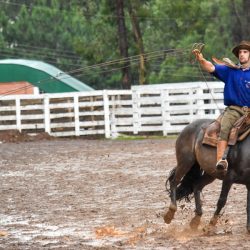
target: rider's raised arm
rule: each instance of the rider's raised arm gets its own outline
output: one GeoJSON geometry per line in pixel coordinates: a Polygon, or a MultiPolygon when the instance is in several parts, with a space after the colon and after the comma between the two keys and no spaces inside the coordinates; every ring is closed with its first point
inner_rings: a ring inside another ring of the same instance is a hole
{"type": "Polygon", "coordinates": [[[202,53],[197,49],[193,50],[192,52],[195,56],[197,60],[200,64],[202,68],[203,69],[208,72],[211,73],[215,71],[215,66],[209,61],[208,61],[204,58],[202,53]]]}

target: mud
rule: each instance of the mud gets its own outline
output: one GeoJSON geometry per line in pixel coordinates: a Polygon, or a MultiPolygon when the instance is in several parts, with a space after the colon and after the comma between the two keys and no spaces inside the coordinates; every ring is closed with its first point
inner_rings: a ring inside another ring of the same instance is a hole
{"type": "Polygon", "coordinates": [[[246,230],[246,191],[244,186],[234,185],[229,195],[227,204],[216,228],[207,230],[207,225],[214,211],[221,185],[221,181],[216,181],[205,188],[203,192],[203,202],[204,214],[202,218],[200,227],[195,232],[190,229],[189,224],[194,214],[194,203],[180,202],[174,219],[170,225],[165,224],[162,217],[169,204],[169,199],[165,190],[165,182],[167,174],[176,164],[174,148],[175,139],[169,139],[125,141],[70,139],[55,139],[0,144],[0,181],[1,185],[0,208],[0,249],[249,249],[249,235],[246,230]]]}

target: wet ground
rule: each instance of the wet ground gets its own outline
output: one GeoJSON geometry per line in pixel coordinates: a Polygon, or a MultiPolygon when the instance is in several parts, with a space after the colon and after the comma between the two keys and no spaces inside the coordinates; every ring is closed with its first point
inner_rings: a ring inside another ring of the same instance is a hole
{"type": "Polygon", "coordinates": [[[230,193],[227,204],[217,226],[214,230],[207,232],[206,226],[214,211],[220,189],[221,181],[216,181],[205,188],[203,194],[204,214],[201,225],[196,232],[189,229],[189,223],[193,215],[194,203],[180,203],[173,222],[169,225],[165,224],[162,217],[169,204],[169,199],[165,190],[165,182],[167,174],[176,164],[174,148],[175,139],[154,139],[127,141],[71,139],[48,140],[10,143],[0,143],[0,180],[1,186],[0,205],[0,249],[249,249],[249,242],[250,236],[246,230],[246,191],[244,186],[234,185],[230,193]]]}

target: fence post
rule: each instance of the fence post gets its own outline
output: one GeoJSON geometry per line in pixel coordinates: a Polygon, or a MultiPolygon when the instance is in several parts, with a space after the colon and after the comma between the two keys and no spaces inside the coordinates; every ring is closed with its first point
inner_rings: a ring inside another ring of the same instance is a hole
{"type": "Polygon", "coordinates": [[[17,131],[18,129],[21,133],[22,128],[21,130],[21,111],[20,98],[17,97],[16,100],[16,121],[17,131]]]}
{"type": "Polygon", "coordinates": [[[162,90],[161,91],[161,104],[162,120],[162,124],[163,136],[167,136],[168,130],[168,129],[170,126],[170,111],[169,107],[170,107],[168,98],[169,94],[169,91],[165,89],[164,89],[162,90]]]}
{"type": "Polygon", "coordinates": [[[111,98],[111,104],[110,102],[111,106],[110,113],[110,118],[111,136],[113,138],[117,138],[118,136],[116,125],[116,120],[115,107],[116,107],[115,103],[116,99],[114,95],[112,95],[111,98]]]}
{"type": "Polygon", "coordinates": [[[46,131],[49,135],[51,133],[50,122],[50,112],[49,101],[50,103],[49,97],[48,95],[44,95],[44,119],[45,133],[46,131]]]}
{"type": "Polygon", "coordinates": [[[189,106],[191,107],[189,111],[189,123],[193,122],[194,120],[194,105],[195,95],[195,91],[192,87],[188,92],[190,97],[192,97],[189,102],[189,106]]]}
{"type": "Polygon", "coordinates": [[[80,129],[79,114],[79,97],[78,95],[74,95],[74,113],[75,129],[75,136],[80,136],[80,129]]]}
{"type": "Polygon", "coordinates": [[[133,132],[134,134],[138,134],[141,125],[140,118],[140,92],[134,89],[132,91],[132,101],[133,117],[133,132]]]}
{"type": "Polygon", "coordinates": [[[203,117],[205,114],[205,110],[200,108],[203,107],[204,105],[204,100],[199,98],[201,97],[200,96],[204,95],[203,94],[203,88],[200,86],[197,90],[197,106],[198,108],[197,113],[199,117],[203,117]]]}
{"type": "Polygon", "coordinates": [[[103,94],[104,110],[104,115],[105,131],[105,138],[110,138],[110,118],[109,101],[108,92],[105,90],[103,90],[103,94]]]}

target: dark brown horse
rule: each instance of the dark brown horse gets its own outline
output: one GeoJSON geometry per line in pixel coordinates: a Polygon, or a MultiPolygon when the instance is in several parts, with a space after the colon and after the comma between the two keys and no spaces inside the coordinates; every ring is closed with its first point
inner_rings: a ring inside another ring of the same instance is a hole
{"type": "Polygon", "coordinates": [[[250,155],[249,151],[250,147],[250,139],[249,135],[244,141],[238,143],[230,148],[227,159],[229,164],[228,170],[226,176],[219,176],[216,172],[215,168],[216,162],[216,149],[217,148],[202,144],[204,132],[202,128],[212,122],[212,120],[197,120],[186,127],[180,134],[176,142],[176,151],[177,165],[171,172],[166,182],[166,188],[168,183],[170,187],[168,190],[170,194],[171,202],[168,210],[164,217],[165,222],[169,224],[172,220],[177,209],[177,205],[176,201],[185,198],[189,198],[191,194],[194,196],[195,204],[195,216],[190,223],[191,227],[196,228],[198,227],[202,214],[202,207],[200,195],[203,188],[212,182],[217,178],[223,180],[222,187],[219,199],[217,203],[217,208],[210,222],[211,225],[215,225],[222,209],[225,205],[227,200],[228,194],[233,183],[236,183],[245,185],[247,189],[247,229],[250,233],[250,155]]]}

